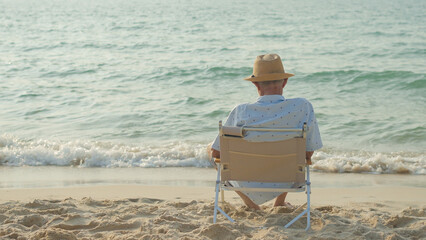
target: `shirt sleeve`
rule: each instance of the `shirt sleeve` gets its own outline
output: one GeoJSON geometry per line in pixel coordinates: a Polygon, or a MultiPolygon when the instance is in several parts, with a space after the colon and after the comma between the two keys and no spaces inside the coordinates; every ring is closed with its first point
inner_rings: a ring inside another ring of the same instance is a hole
{"type": "MultiPolygon", "coordinates": [[[[235,126],[236,124],[236,117],[237,107],[235,107],[230,113],[226,121],[225,122],[224,126],[235,126]]],[[[212,147],[214,149],[218,151],[220,151],[220,138],[219,134],[218,134],[213,142],[212,147]]]]}
{"type": "Polygon", "coordinates": [[[319,149],[323,146],[317,121],[315,115],[314,110],[312,104],[308,102],[308,106],[309,106],[307,110],[309,111],[308,114],[307,130],[306,141],[306,151],[314,151],[319,149]]]}

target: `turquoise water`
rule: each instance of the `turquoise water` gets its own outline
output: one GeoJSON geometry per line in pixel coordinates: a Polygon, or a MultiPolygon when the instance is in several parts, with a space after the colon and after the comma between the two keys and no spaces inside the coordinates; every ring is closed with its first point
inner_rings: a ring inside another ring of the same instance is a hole
{"type": "Polygon", "coordinates": [[[0,4],[0,127],[0,165],[11,166],[67,165],[86,167],[207,167],[208,163],[204,149],[217,133],[217,124],[236,104],[257,100],[256,90],[244,77],[250,75],[254,59],[257,55],[271,52],[280,53],[287,71],[295,74],[284,90],[285,98],[304,97],[311,101],[316,111],[325,148],[314,155],[314,170],[328,172],[358,172],[426,174],[425,148],[426,144],[426,2],[422,1],[247,1],[142,1],[16,0],[2,0],[0,4]]]}

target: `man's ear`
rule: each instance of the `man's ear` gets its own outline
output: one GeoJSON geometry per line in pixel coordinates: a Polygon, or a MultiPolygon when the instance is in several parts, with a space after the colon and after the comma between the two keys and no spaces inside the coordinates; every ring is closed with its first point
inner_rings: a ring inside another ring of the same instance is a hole
{"type": "Polygon", "coordinates": [[[286,79],[284,79],[282,87],[283,88],[286,86],[288,79],[287,77],[286,79]]]}
{"type": "Polygon", "coordinates": [[[260,86],[258,82],[252,82],[256,87],[258,90],[259,91],[260,90],[260,86]]]}

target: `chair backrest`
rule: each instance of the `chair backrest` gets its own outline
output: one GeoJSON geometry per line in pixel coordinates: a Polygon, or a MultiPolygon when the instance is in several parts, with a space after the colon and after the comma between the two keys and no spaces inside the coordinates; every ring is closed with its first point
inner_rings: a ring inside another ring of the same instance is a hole
{"type": "MultiPolygon", "coordinates": [[[[243,134],[236,134],[230,135],[220,129],[221,174],[221,181],[227,181],[231,180],[238,181],[271,182],[291,182],[301,184],[305,183],[305,176],[306,140],[302,131],[301,137],[297,137],[286,140],[267,142],[253,142],[245,140],[243,134]]],[[[227,131],[240,132],[244,130],[239,131],[235,129],[227,129],[227,131]]]]}

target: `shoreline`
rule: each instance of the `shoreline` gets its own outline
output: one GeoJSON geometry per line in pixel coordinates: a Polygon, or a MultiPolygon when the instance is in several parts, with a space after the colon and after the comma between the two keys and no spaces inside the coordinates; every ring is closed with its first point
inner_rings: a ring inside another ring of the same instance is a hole
{"type": "MultiPolygon", "coordinates": [[[[50,200],[61,200],[69,198],[78,199],[89,198],[100,201],[107,200],[113,201],[127,199],[147,198],[160,199],[166,201],[189,201],[196,200],[209,201],[214,202],[214,187],[184,186],[169,186],[159,185],[153,186],[135,185],[130,185],[87,186],[54,188],[31,188],[9,189],[0,189],[0,205],[11,201],[30,202],[37,199],[50,200]]],[[[343,207],[353,204],[368,203],[381,203],[388,204],[390,209],[395,208],[395,209],[407,207],[421,207],[426,206],[426,188],[412,187],[370,186],[372,187],[340,188],[312,188],[311,201],[313,206],[329,205],[330,204],[343,207]]],[[[297,204],[303,204],[306,200],[306,195],[303,193],[288,193],[287,201],[297,204]]],[[[233,204],[243,205],[242,200],[233,192],[225,191],[225,200],[233,204]]],[[[272,202],[263,204],[268,207],[272,202]]]]}
{"type": "MultiPolygon", "coordinates": [[[[44,166],[34,167],[30,166],[22,167],[10,167],[0,166],[0,189],[39,188],[52,188],[75,187],[120,185],[167,186],[183,186],[206,187],[213,187],[216,179],[216,171],[212,168],[178,167],[154,168],[82,168],[50,166],[44,166]]],[[[315,171],[311,171],[311,180],[313,188],[351,188],[376,186],[419,187],[426,188],[426,175],[388,174],[354,173],[324,173],[315,171]]]]}

